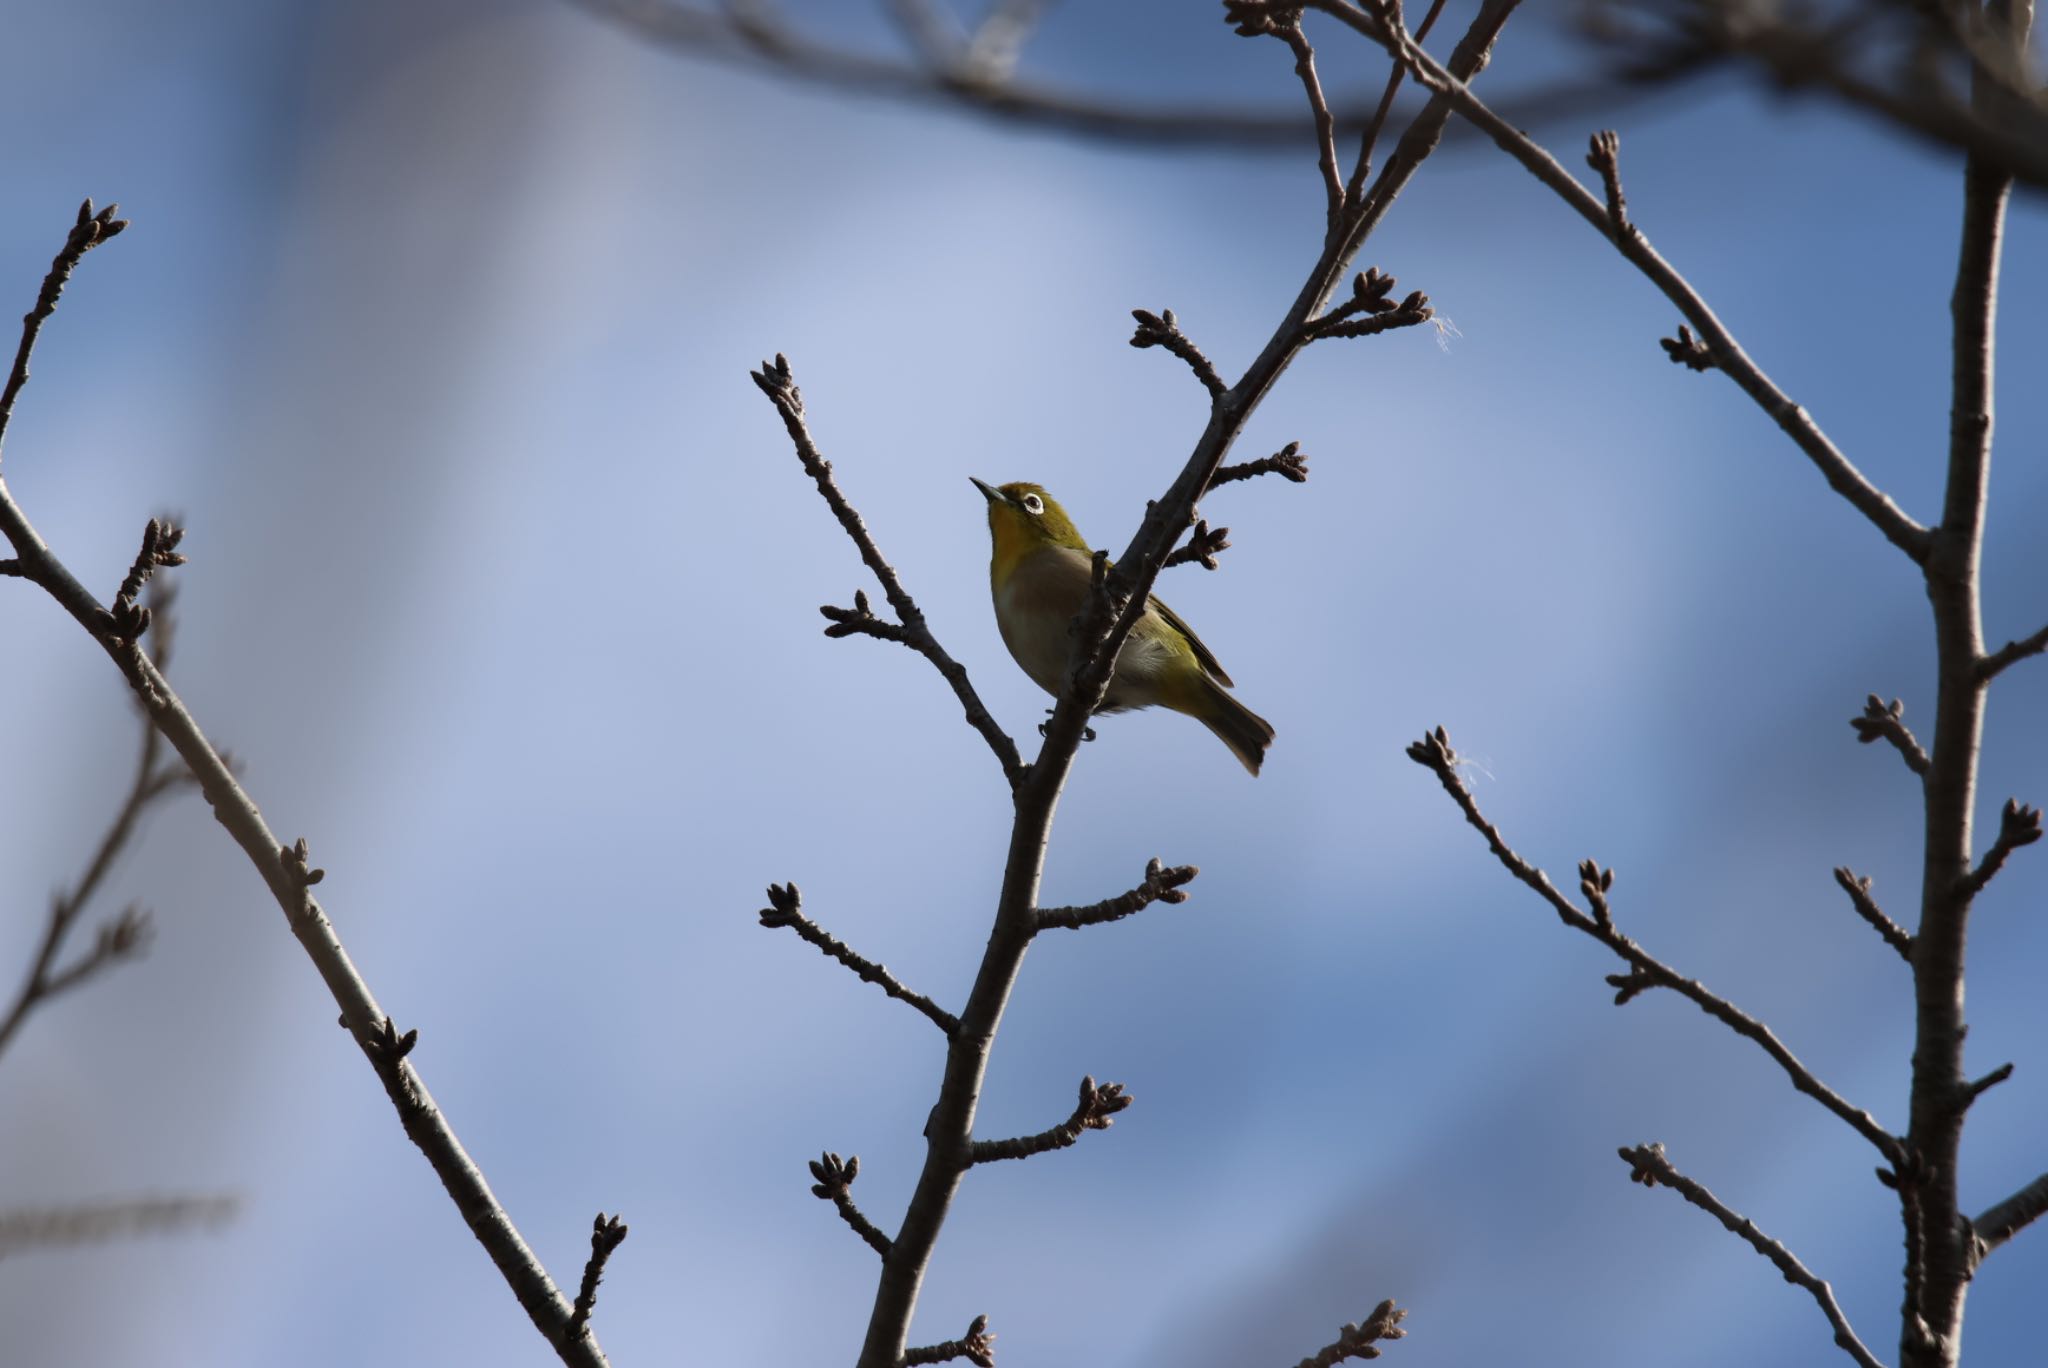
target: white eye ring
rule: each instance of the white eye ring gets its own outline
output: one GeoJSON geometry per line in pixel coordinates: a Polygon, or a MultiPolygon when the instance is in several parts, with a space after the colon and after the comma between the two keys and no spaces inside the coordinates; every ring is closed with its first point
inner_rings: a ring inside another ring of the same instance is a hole
{"type": "Polygon", "coordinates": [[[1044,510],[1044,504],[1038,495],[1029,493],[1022,497],[1022,505],[1027,512],[1034,515],[1042,514],[1044,510]]]}

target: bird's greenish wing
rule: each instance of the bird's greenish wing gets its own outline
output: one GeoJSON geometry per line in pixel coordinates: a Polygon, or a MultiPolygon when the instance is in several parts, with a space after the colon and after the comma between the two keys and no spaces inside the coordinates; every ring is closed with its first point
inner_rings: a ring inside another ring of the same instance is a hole
{"type": "Polygon", "coordinates": [[[1147,606],[1187,640],[1202,668],[1220,684],[1226,687],[1234,687],[1232,680],[1213,654],[1187,624],[1162,601],[1155,595],[1149,597],[1147,606]]]}

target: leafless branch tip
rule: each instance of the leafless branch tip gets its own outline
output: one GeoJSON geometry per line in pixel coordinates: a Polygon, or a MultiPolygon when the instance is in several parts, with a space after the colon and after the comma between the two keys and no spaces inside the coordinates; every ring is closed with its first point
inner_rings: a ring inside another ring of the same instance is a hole
{"type": "Polygon", "coordinates": [[[832,1202],[844,1221],[882,1258],[888,1258],[892,1242],[860,1212],[851,1200],[850,1189],[858,1174],[859,1164],[858,1156],[850,1156],[843,1160],[835,1153],[825,1151],[820,1160],[808,1162],[815,1181],[811,1190],[814,1196],[832,1202]]]}
{"type": "Polygon", "coordinates": [[[1363,1322],[1345,1324],[1334,1341],[1298,1364],[1296,1368],[1332,1368],[1335,1364],[1354,1358],[1363,1360],[1376,1359],[1383,1354],[1379,1344],[1405,1338],[1407,1331],[1400,1326],[1407,1313],[1390,1299],[1380,1303],[1363,1322]]]}
{"type": "Polygon", "coordinates": [[[1092,1076],[1082,1078],[1076,1109],[1064,1123],[1034,1135],[996,1141],[975,1141],[971,1153],[971,1162],[978,1164],[1000,1160],[1025,1158],[1074,1145],[1085,1131],[1111,1129],[1114,1115],[1129,1107],[1134,1100],[1119,1083],[1096,1084],[1092,1076]]]}
{"type": "Polygon", "coordinates": [[[1220,399],[1227,392],[1227,387],[1215,367],[1201,351],[1178,327],[1173,311],[1169,309],[1158,315],[1142,309],[1131,311],[1137,326],[1129,342],[1132,347],[1142,349],[1160,347],[1184,361],[1211,396],[1212,401],[1220,399]]]}
{"type": "Polygon", "coordinates": [[[1074,929],[1120,919],[1133,914],[1156,902],[1174,904],[1185,902],[1189,896],[1183,886],[1196,878],[1200,870],[1194,866],[1165,867],[1156,857],[1148,862],[1144,881],[1134,889],[1096,904],[1079,907],[1039,909],[1036,920],[1037,929],[1057,928],[1074,929]]]}
{"type": "Polygon", "coordinates": [[[1885,914],[1875,901],[1871,892],[1872,880],[1866,876],[1858,876],[1846,867],[1837,867],[1833,871],[1835,879],[1849,897],[1856,912],[1910,965],[1913,959],[1913,937],[1885,914]]]}
{"type": "Polygon", "coordinates": [[[884,967],[861,956],[817,925],[801,911],[801,893],[793,882],[789,884],[770,884],[767,890],[770,906],[759,911],[759,924],[768,929],[789,928],[826,955],[852,970],[858,978],[881,988],[887,996],[904,1002],[925,1016],[950,1037],[958,1027],[957,1018],[925,996],[908,989],[884,967]]]}
{"type": "Polygon", "coordinates": [[[626,1237],[629,1229],[619,1216],[608,1217],[601,1211],[595,1216],[591,1241],[591,1253],[585,1265],[580,1285],[567,1326],[567,1336],[572,1339],[579,1339],[586,1333],[601,1279],[609,1259],[626,1237]]]}
{"type": "Polygon", "coordinates": [[[934,1345],[908,1348],[900,1361],[905,1366],[935,1364],[962,1357],[979,1368],[994,1368],[994,1341],[997,1337],[988,1331],[988,1316],[978,1314],[963,1337],[934,1345]]]}

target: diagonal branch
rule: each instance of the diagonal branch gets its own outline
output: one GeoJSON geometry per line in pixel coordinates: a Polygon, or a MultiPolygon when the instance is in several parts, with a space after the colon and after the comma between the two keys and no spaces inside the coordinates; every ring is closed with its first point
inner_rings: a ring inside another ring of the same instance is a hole
{"type": "Polygon", "coordinates": [[[892,1245],[890,1239],[862,1214],[851,1200],[850,1189],[860,1169],[857,1155],[842,1160],[836,1153],[824,1152],[820,1160],[810,1161],[809,1168],[815,1180],[811,1190],[815,1197],[831,1201],[844,1221],[884,1260],[888,1259],[892,1245]]]}
{"type": "Polygon", "coordinates": [[[1272,455],[1247,462],[1225,465],[1218,469],[1209,486],[1211,490],[1228,483],[1246,480],[1265,474],[1275,474],[1292,483],[1304,483],[1308,478],[1308,458],[1300,454],[1300,442],[1292,442],[1272,455]]]}
{"type": "Polygon", "coordinates": [[[1782,1243],[1765,1235],[1749,1220],[1730,1209],[1702,1185],[1678,1172],[1665,1157],[1662,1144],[1620,1148],[1619,1154],[1631,1167],[1631,1180],[1649,1187],[1667,1186],[1694,1205],[1714,1216],[1726,1229],[1738,1236],[1775,1265],[1786,1280],[1809,1291],[1834,1330],[1834,1341],[1862,1368],[1885,1368],[1856,1335],[1837,1302],[1828,1283],[1809,1271],[1782,1243]]]}
{"type": "Polygon", "coordinates": [[[1332,1368],[1335,1364],[1354,1358],[1370,1360],[1380,1356],[1378,1342],[1403,1339],[1408,1332],[1400,1326],[1407,1313],[1390,1299],[1379,1304],[1362,1323],[1345,1323],[1335,1341],[1298,1363],[1297,1368],[1332,1368]]]}
{"type": "Polygon", "coordinates": [[[1408,748],[1409,758],[1433,772],[1473,827],[1480,832],[1499,861],[1513,876],[1541,895],[1566,925],[1600,942],[1631,966],[1628,974],[1609,976],[1619,1006],[1647,989],[1665,988],[1678,993],[1739,1035],[1756,1043],[1785,1073],[1796,1090],[1812,1097],[1868,1141],[1893,1165],[1904,1163],[1901,1143],[1866,1111],[1856,1107],[1818,1079],[1764,1023],[1657,960],[1616,929],[1608,912],[1606,894],[1612,883],[1612,870],[1599,870],[1591,860],[1581,866],[1582,888],[1593,908],[1588,914],[1557,890],[1547,875],[1517,854],[1483,815],[1458,772],[1459,759],[1441,727],[1408,748]]]}
{"type": "Polygon", "coordinates": [[[1157,315],[1141,309],[1131,311],[1137,326],[1128,344],[1137,349],[1161,347],[1187,364],[1214,401],[1220,401],[1228,388],[1213,364],[1179,328],[1173,311],[1169,309],[1157,315]]]}
{"type": "Polygon", "coordinates": [[[0,532],[10,542],[25,575],[51,595],[110,657],[158,730],[184,760],[219,820],[256,868],[342,1013],[340,1018],[379,1077],[410,1139],[421,1149],[472,1232],[485,1249],[534,1324],[565,1364],[597,1368],[607,1361],[593,1336],[567,1337],[572,1308],[518,1232],[402,1050],[388,1046],[384,1026],[389,1020],[344,948],[333,925],[308,891],[311,879],[278,854],[289,850],[269,827],[258,807],[139,642],[119,636],[108,613],[48,547],[0,480],[0,532]]]}
{"type": "Polygon", "coordinates": [[[969,1162],[977,1164],[1008,1159],[1021,1159],[1074,1145],[1086,1130],[1105,1130],[1112,1127],[1114,1115],[1130,1106],[1134,1099],[1117,1083],[1096,1084],[1092,1076],[1084,1076],[1080,1084],[1077,1107],[1066,1121],[1045,1131],[1030,1136],[994,1141],[974,1141],[969,1162]]]}
{"type": "Polygon", "coordinates": [[[770,884],[767,891],[771,906],[759,912],[760,925],[771,929],[789,926],[803,939],[853,971],[862,981],[876,984],[890,997],[904,1002],[923,1014],[950,1037],[958,1027],[958,1019],[927,997],[909,990],[884,967],[866,959],[826,932],[802,913],[800,890],[792,883],[785,885],[770,884]]]}
{"type": "Polygon", "coordinates": [[[1181,888],[1199,874],[1196,866],[1163,867],[1156,857],[1148,862],[1143,883],[1127,892],[1091,905],[1038,909],[1035,924],[1038,930],[1054,928],[1075,929],[1116,920],[1133,914],[1157,902],[1176,904],[1186,901],[1189,895],[1181,888]]]}
{"type": "Polygon", "coordinates": [[[1859,742],[1866,745],[1881,739],[1887,740],[1898,750],[1909,769],[1924,780],[1930,768],[1929,757],[1916,738],[1903,722],[1903,703],[1895,698],[1887,704],[1875,694],[1869,694],[1862,714],[1849,720],[1856,732],[1859,742]]]}
{"type": "Polygon", "coordinates": [[[1389,50],[1427,89],[1446,98],[1461,116],[1478,127],[1598,230],[1670,300],[1700,334],[1715,366],[1728,374],[1803,451],[1828,483],[1917,564],[1929,554],[1931,534],[1867,479],[1803,409],[1782,392],[1742,348],[1689,282],[1653,248],[1640,229],[1618,233],[1601,198],[1592,194],[1547,151],[1489,107],[1462,80],[1417,44],[1390,8],[1364,9],[1343,0],[1308,0],[1312,5],[1389,50]]]}
{"type": "Polygon", "coordinates": [[[118,205],[111,204],[96,213],[90,197],[82,203],[73,226],[44,279],[35,304],[23,319],[23,331],[12,366],[0,396],[0,447],[4,442],[18,394],[29,378],[29,363],[43,323],[53,312],[71,275],[86,253],[125,230],[129,221],[114,218],[118,205]]]}
{"type": "Polygon", "coordinates": [[[1983,1212],[1971,1223],[1979,1258],[1998,1248],[2048,1211],[2048,1173],[2044,1173],[2026,1186],[1983,1212]]]}
{"type": "Polygon", "coordinates": [[[928,659],[952,687],[970,725],[985,738],[1013,791],[1022,781],[1024,768],[1015,743],[1002,731],[975,692],[964,668],[939,645],[916,602],[909,596],[892,567],[882,557],[858,512],[850,505],[833,478],[830,464],[821,456],[807,429],[802,400],[786,359],[779,354],[751,377],[777,409],[803,466],[881,587],[899,621],[903,635],[896,638],[928,659]]]}
{"type": "MultiPolygon", "coordinates": [[[[29,1014],[39,1005],[87,981],[113,965],[140,955],[146,949],[151,930],[149,913],[132,905],[98,928],[92,947],[60,970],[55,964],[73,928],[140,826],[141,820],[152,806],[194,781],[180,765],[161,766],[162,738],[145,715],[136,769],[127,794],[73,890],[54,897],[47,915],[43,939],[20,992],[0,1022],[0,1054],[4,1052],[29,1014]]],[[[158,662],[167,660],[170,641],[169,605],[174,594],[160,584],[151,591],[153,607],[161,623],[155,641],[158,662]]]]}
{"type": "Polygon", "coordinates": [[[2015,663],[2039,654],[2048,649],[2048,625],[2026,638],[2013,641],[1982,659],[1978,667],[1978,678],[1987,682],[2015,663]]]}
{"type": "Polygon", "coordinates": [[[1867,877],[1856,876],[1846,867],[1837,867],[1833,872],[1837,882],[1849,897],[1855,910],[1910,966],[1913,960],[1913,937],[1884,913],[1871,894],[1872,881],[1867,877]]]}
{"type": "Polygon", "coordinates": [[[1992,846],[1978,865],[1958,883],[1958,897],[1972,900],[2000,870],[2014,850],[2040,840],[2043,835],[2041,809],[2021,805],[2015,800],[2009,799],[2002,810],[2000,828],[1992,846]]]}

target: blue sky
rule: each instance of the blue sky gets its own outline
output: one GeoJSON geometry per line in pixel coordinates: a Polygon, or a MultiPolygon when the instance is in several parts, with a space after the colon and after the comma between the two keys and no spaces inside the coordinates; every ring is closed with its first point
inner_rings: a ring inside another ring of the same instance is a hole
{"type": "MultiPolygon", "coordinates": [[[[1097,543],[1121,547],[1202,426],[1201,392],[1170,357],[1127,347],[1130,308],[1169,308],[1229,375],[1256,353],[1316,254],[1322,208],[1311,158],[1116,150],[828,96],[674,59],[561,4],[71,4],[24,8],[0,57],[0,104],[17,138],[0,225],[0,283],[25,308],[79,198],[119,199],[136,227],[86,264],[44,342],[8,441],[8,484],[74,571],[111,592],[149,515],[173,507],[189,525],[177,686],[282,832],[310,838],[331,915],[460,1134],[557,1278],[573,1279],[599,1208],[631,1223],[596,1319],[613,1362],[828,1362],[852,1357],[873,1288],[873,1259],[808,1192],[807,1157],[859,1152],[863,1209],[891,1228],[913,1183],[941,1056],[926,1022],[754,919],[766,882],[796,879],[816,919],[944,1004],[959,1004],[988,931],[1008,819],[995,769],[931,669],[882,642],[824,640],[815,608],[869,586],[745,371],[786,351],[841,483],[1004,725],[1029,740],[1046,701],[1005,656],[988,608],[979,477],[1047,484],[1097,543]]],[[[1518,166],[1469,144],[1427,166],[1360,258],[1427,292],[1455,327],[1315,348],[1250,424],[1242,455],[1302,442],[1311,483],[1234,485],[1203,506],[1237,542],[1216,574],[1181,568],[1162,586],[1279,733],[1258,781],[1182,717],[1110,718],[1069,784],[1046,873],[1047,902],[1088,902],[1129,887],[1152,855],[1203,866],[1189,903],[1034,947],[990,1072],[982,1132],[1029,1133],[1065,1117],[1081,1074],[1126,1082],[1137,1105],[1070,1152],[970,1174],[928,1281],[916,1338],[937,1341],[987,1311],[1006,1365],[1294,1364],[1387,1295],[1414,1309],[1394,1361],[1810,1365],[1835,1353],[1813,1304],[1697,1210],[1628,1183],[1615,1146],[1650,1140],[1829,1278],[1868,1342],[1895,1354],[1899,1230],[1865,1144],[1793,1092],[1759,1053],[1668,996],[1611,1007],[1607,959],[1503,875],[1403,745],[1439,722],[1476,759],[1479,801],[1560,882],[1588,854],[1616,868],[1615,913],[1631,935],[1770,1021],[1825,1079],[1902,1127],[1911,1002],[1903,967],[1850,913],[1828,870],[1850,864],[1907,918],[1920,822],[1909,775],[1843,724],[1873,691],[1931,713],[1932,643],[1918,577],[1727,381],[1664,360],[1675,312],[1518,166]]],[[[0,1208],[155,1192],[236,1191],[243,1214],[224,1232],[6,1260],[0,1319],[23,1362],[179,1365],[549,1361],[397,1124],[251,869],[191,800],[157,819],[109,892],[156,908],[150,959],[39,1013],[0,1066],[0,1208]]],[[[1767,369],[1911,513],[1931,517],[1940,487],[1958,171],[1845,115],[1727,83],[1537,131],[1573,166],[1592,127],[1618,126],[1632,211],[1767,369]]],[[[133,735],[118,677],[52,605],[17,583],[0,595],[0,770],[19,777],[0,832],[0,963],[27,962],[47,891],[73,876],[125,781],[133,735]]],[[[1972,1117],[1963,1193],[1978,1210],[2047,1167],[2039,860],[2020,855],[1982,901],[1973,948],[1971,1065],[2020,1064],[1972,1117]]],[[[2048,621],[2045,213],[2016,203],[2008,246],[1985,605],[1994,643],[2048,621]]],[[[1286,51],[1154,4],[1107,28],[1056,10],[1041,69],[1137,90],[1293,100],[1286,51]]],[[[1985,1265],[1971,1292],[1967,1346],[1994,1363],[2036,1345],[2045,1237],[2030,1231],[1985,1265]]],[[[1993,693],[1983,799],[2048,797],[2038,664],[1993,693]]],[[[1511,24],[1489,81],[1540,84],[1571,58],[1539,13],[1511,24]]],[[[1344,89],[1378,82],[1381,63],[1330,33],[1323,68],[1344,89]]]]}

